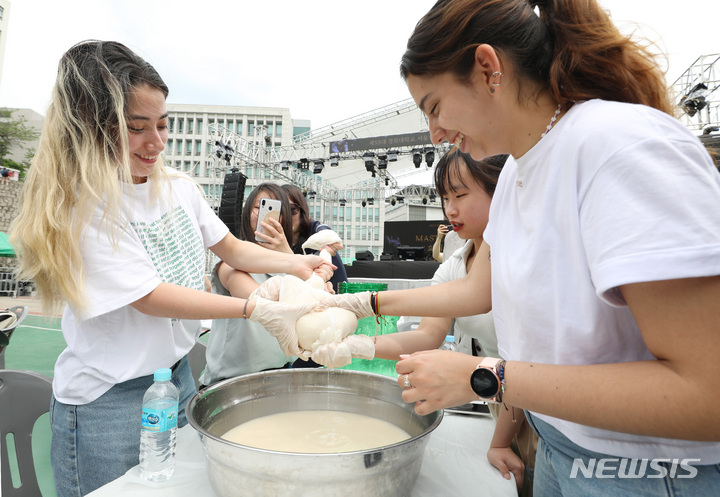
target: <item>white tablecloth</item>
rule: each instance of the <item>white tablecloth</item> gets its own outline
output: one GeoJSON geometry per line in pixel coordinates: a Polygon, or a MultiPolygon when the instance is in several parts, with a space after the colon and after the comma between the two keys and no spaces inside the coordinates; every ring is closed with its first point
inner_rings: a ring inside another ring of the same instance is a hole
{"type": "MultiPolygon", "coordinates": [[[[450,414],[446,413],[442,422],[431,435],[424,454],[421,472],[412,492],[412,497],[436,497],[441,496],[462,497],[490,496],[494,497],[517,496],[514,480],[505,480],[496,469],[489,464],[486,455],[494,428],[494,420],[488,416],[474,416],[450,414]]],[[[137,497],[216,497],[206,471],[202,446],[199,437],[193,428],[189,424],[178,431],[177,459],[175,472],[171,479],[162,483],[151,483],[140,479],[138,466],[133,468],[120,478],[91,493],[88,497],[123,497],[130,495],[137,497]]]]}

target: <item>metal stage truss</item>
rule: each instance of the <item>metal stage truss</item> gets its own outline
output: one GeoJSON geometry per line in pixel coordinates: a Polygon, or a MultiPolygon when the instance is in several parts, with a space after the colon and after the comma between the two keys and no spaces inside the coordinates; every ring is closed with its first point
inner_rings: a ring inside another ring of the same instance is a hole
{"type": "MultiPolygon", "coordinates": [[[[207,157],[207,170],[214,181],[209,185],[208,200],[211,206],[217,207],[222,191],[223,179],[226,172],[236,170],[241,172],[247,168],[257,168],[267,173],[270,179],[295,184],[307,193],[309,199],[321,200],[327,203],[343,205],[355,192],[372,192],[367,196],[379,202],[395,200],[406,197],[401,193],[396,179],[387,168],[388,162],[396,161],[399,156],[432,153],[442,154],[450,145],[444,144],[438,147],[399,146],[390,151],[385,147],[375,149],[330,153],[330,142],[302,142],[283,147],[272,147],[265,139],[265,126],[256,126],[253,139],[249,140],[217,123],[209,125],[209,143],[216,148],[207,157]],[[316,176],[316,168],[335,167],[341,161],[362,160],[368,173],[372,175],[368,180],[341,190],[331,183],[316,176]]],[[[402,102],[394,106],[385,107],[383,112],[375,112],[368,119],[379,119],[393,109],[394,113],[406,112],[410,106],[408,102],[402,102]]],[[[322,129],[312,135],[312,140],[333,136],[322,129]]],[[[360,120],[353,119],[347,121],[357,126],[360,120]]],[[[335,124],[333,130],[339,132],[343,127],[335,124]]],[[[419,195],[418,202],[423,201],[419,195]]],[[[409,174],[404,171],[403,176],[409,174]]]]}
{"type": "Polygon", "coordinates": [[[720,86],[720,54],[701,55],[673,84],[673,91],[677,99],[676,103],[682,112],[681,120],[688,128],[708,133],[720,127],[720,86]]]}

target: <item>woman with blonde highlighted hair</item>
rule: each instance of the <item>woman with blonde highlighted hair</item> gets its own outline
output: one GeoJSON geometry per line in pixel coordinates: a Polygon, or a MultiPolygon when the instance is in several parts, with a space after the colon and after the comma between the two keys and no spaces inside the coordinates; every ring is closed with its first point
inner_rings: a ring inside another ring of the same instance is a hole
{"type": "Polygon", "coordinates": [[[12,227],[12,243],[19,248],[23,278],[34,279],[46,309],[65,303],[61,327],[67,344],[55,366],[51,406],[52,464],[58,497],[84,495],[120,476],[138,463],[143,393],[152,383],[154,370],[171,367],[174,382],[180,389],[179,427],[187,423],[183,407],[196,390],[186,356],[199,336],[199,319],[224,318],[247,318],[260,323],[278,340],[287,356],[297,353],[297,344],[282,338],[295,335],[291,324],[311,307],[294,308],[261,299],[251,301],[203,292],[207,248],[234,268],[254,272],[284,272],[307,278],[316,269],[325,272],[321,257],[275,254],[235,238],[209,207],[196,184],[186,176],[163,167],[161,155],[168,135],[165,101],[169,89],[152,66],[118,42],[88,41],[75,45],[62,56],[39,147],[24,183],[21,210],[12,227]]]}

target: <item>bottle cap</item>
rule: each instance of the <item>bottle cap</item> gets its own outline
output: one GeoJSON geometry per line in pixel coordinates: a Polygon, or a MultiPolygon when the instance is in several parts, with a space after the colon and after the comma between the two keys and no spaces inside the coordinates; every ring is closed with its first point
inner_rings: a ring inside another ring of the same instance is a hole
{"type": "Polygon", "coordinates": [[[453,335],[447,335],[445,341],[454,343],[455,341],[455,336],[453,335]]]}
{"type": "Polygon", "coordinates": [[[172,376],[172,372],[170,368],[159,368],[161,369],[157,369],[154,373],[154,381],[165,381],[170,380],[172,376]]]}

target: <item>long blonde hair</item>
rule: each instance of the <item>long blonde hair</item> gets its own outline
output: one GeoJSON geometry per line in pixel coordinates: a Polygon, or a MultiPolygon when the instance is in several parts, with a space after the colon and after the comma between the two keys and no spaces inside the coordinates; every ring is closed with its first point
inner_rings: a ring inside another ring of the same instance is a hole
{"type": "MultiPolygon", "coordinates": [[[[37,152],[32,160],[23,188],[19,215],[14,219],[10,229],[12,244],[19,249],[20,278],[35,280],[44,310],[56,310],[64,301],[77,310],[86,308],[85,271],[80,248],[86,227],[97,207],[102,207],[103,215],[102,222],[107,223],[110,243],[116,248],[124,222],[121,217],[123,183],[132,184],[126,115],[126,98],[133,90],[145,85],[159,89],[167,96],[168,88],[152,66],[120,43],[90,40],[77,44],[67,51],[60,60],[57,77],[37,152]]],[[[167,179],[161,160],[151,177],[167,179]]],[[[161,186],[153,192],[158,197],[161,186]]]]}

